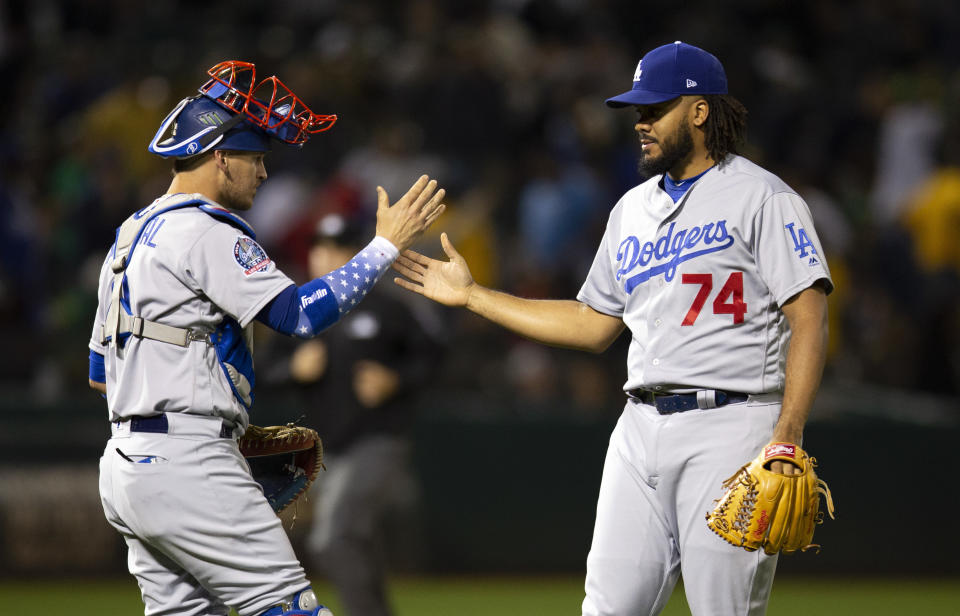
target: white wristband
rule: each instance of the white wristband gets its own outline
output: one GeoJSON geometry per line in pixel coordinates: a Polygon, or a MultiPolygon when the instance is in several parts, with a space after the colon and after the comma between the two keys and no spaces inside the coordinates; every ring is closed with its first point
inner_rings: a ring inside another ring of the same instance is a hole
{"type": "Polygon", "coordinates": [[[370,248],[374,248],[382,250],[385,254],[389,256],[391,264],[399,255],[399,249],[391,242],[383,236],[376,236],[367,247],[370,248]]]}

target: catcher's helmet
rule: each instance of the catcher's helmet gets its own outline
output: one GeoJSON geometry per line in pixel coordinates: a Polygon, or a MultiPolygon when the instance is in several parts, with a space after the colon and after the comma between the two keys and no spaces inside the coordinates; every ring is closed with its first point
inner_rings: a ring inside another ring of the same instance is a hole
{"type": "Polygon", "coordinates": [[[214,101],[203,96],[194,96],[182,100],[168,115],[161,125],[149,146],[149,151],[165,158],[173,157],[183,159],[199,155],[213,149],[225,149],[264,152],[268,151],[270,138],[264,131],[243,121],[245,116],[238,114],[232,114],[214,101]]]}
{"type": "Polygon", "coordinates": [[[270,137],[295,145],[303,145],[311,134],[327,130],[336,122],[337,116],[315,114],[275,76],[267,77],[257,84],[254,64],[245,62],[227,60],[207,70],[211,78],[199,89],[200,95],[183,99],[164,120],[149,146],[149,151],[163,157],[190,158],[214,149],[228,149],[265,152],[269,150],[270,137]]]}

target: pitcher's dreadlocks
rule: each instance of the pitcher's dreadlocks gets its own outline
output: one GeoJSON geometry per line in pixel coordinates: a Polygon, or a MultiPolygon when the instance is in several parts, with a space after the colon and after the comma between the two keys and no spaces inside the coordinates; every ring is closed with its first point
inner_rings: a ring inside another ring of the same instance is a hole
{"type": "Polygon", "coordinates": [[[727,94],[711,94],[702,96],[709,104],[709,115],[704,125],[705,137],[705,145],[711,158],[720,165],[728,154],[737,154],[739,146],[745,141],[747,110],[742,103],[732,96],[727,94]]]}

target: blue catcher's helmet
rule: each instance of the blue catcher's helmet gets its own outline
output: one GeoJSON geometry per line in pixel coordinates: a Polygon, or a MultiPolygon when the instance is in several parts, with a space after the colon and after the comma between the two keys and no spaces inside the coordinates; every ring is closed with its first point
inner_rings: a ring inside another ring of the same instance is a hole
{"type": "Polygon", "coordinates": [[[274,75],[257,82],[254,64],[240,61],[226,61],[218,64],[207,71],[211,78],[200,89],[200,95],[184,99],[168,114],[148,147],[149,151],[163,157],[190,158],[214,149],[225,149],[264,152],[269,151],[270,137],[295,145],[304,144],[311,134],[328,130],[336,121],[336,115],[315,114],[274,75]]]}
{"type": "Polygon", "coordinates": [[[243,114],[233,114],[212,99],[200,95],[183,99],[166,117],[149,146],[149,151],[165,158],[190,158],[214,149],[224,149],[261,152],[267,152],[270,148],[270,137],[261,129],[245,121],[243,114]]]}

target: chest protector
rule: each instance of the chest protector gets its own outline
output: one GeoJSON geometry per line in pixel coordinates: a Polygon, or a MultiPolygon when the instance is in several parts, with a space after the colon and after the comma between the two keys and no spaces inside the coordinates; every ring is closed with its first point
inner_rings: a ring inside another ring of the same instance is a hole
{"type": "Polygon", "coordinates": [[[255,233],[245,220],[198,194],[178,194],[159,199],[149,206],[135,213],[118,228],[110,265],[113,275],[110,287],[111,294],[105,320],[101,327],[100,342],[105,345],[115,344],[119,351],[130,336],[154,340],[187,348],[191,343],[200,342],[214,346],[220,365],[237,400],[247,409],[252,405],[254,397],[253,391],[255,383],[252,353],[252,327],[242,328],[237,320],[227,315],[212,333],[177,327],[145,319],[132,313],[130,302],[130,284],[126,273],[126,269],[148,223],[156,217],[173,210],[195,206],[209,215],[228,223],[255,239],[255,233]]]}

